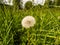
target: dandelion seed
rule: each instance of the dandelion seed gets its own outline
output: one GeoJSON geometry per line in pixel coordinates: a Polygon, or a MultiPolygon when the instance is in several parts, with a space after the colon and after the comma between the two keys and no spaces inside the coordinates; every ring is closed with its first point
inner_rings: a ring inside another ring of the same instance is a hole
{"type": "Polygon", "coordinates": [[[33,27],[36,22],[34,17],[30,16],[25,16],[27,17],[23,18],[22,22],[22,26],[25,28],[28,28],[33,27]]]}

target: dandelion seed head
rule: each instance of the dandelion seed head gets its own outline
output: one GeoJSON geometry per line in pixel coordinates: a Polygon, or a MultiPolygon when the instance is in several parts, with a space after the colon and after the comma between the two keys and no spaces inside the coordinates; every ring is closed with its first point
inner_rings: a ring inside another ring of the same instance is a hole
{"type": "Polygon", "coordinates": [[[33,27],[36,22],[34,17],[30,16],[27,16],[23,18],[22,22],[21,22],[23,27],[26,28],[28,28],[33,27]]]}

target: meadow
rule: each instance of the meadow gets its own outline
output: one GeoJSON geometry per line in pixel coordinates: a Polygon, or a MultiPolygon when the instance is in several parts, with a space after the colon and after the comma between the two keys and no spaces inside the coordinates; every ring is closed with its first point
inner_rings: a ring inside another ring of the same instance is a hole
{"type": "Polygon", "coordinates": [[[28,41],[28,31],[29,29],[30,36],[29,34],[30,37],[29,42],[30,40],[29,44],[32,45],[60,45],[60,8],[51,8],[41,7],[43,8],[37,7],[29,9],[23,9],[25,10],[21,9],[8,7],[4,6],[0,6],[0,45],[27,45],[28,41]],[[22,27],[21,23],[22,19],[26,16],[29,16],[27,15],[33,16],[35,18],[36,22],[35,26],[28,29],[26,29],[22,27]]]}

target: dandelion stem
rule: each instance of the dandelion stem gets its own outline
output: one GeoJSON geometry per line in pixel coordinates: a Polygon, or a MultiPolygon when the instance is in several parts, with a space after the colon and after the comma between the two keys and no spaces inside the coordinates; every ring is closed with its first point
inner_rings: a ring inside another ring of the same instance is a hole
{"type": "Polygon", "coordinates": [[[27,45],[30,45],[30,34],[28,29],[28,35],[27,33],[28,41],[27,45]]]}

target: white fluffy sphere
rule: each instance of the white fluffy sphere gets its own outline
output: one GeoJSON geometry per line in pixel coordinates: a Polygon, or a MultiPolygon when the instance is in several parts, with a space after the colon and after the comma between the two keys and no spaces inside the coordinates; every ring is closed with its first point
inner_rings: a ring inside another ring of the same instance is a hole
{"type": "Polygon", "coordinates": [[[22,26],[25,28],[28,28],[33,27],[36,22],[34,17],[30,16],[27,16],[23,18],[21,24],[22,22],[22,26]]]}

